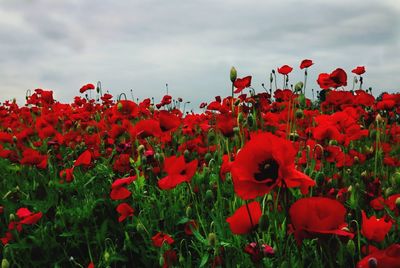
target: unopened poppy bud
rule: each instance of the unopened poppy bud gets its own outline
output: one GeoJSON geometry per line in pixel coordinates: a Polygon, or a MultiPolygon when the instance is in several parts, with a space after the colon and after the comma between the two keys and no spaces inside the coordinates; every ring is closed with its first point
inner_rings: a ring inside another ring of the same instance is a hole
{"type": "Polygon", "coordinates": [[[8,126],[7,131],[8,133],[12,133],[12,129],[9,127],[8,126]]]}
{"type": "Polygon", "coordinates": [[[186,149],[184,152],[184,157],[186,161],[190,161],[190,151],[186,149]]]}
{"type": "Polygon", "coordinates": [[[376,116],[375,120],[379,123],[382,123],[384,121],[381,115],[378,113],[376,116]]]}
{"type": "Polygon", "coordinates": [[[346,168],[346,173],[349,174],[353,173],[352,172],[352,170],[348,168],[347,170],[346,168]]]}
{"type": "Polygon", "coordinates": [[[247,123],[249,127],[252,127],[254,124],[254,118],[252,114],[249,114],[247,118],[247,123]]]}
{"type": "Polygon", "coordinates": [[[145,148],[145,146],[141,144],[141,145],[138,146],[137,151],[139,153],[140,153],[144,152],[145,148]]]}
{"type": "Polygon", "coordinates": [[[299,133],[298,135],[297,131],[293,131],[295,132],[291,132],[290,135],[289,134],[291,140],[297,140],[299,137],[299,133]]]}
{"type": "Polygon", "coordinates": [[[214,200],[214,195],[212,191],[213,190],[208,189],[206,192],[206,200],[211,202],[212,201],[214,200]]]}
{"type": "Polygon", "coordinates": [[[215,246],[217,241],[217,237],[215,233],[209,233],[208,237],[208,241],[210,246],[213,247],[215,246]]]}
{"type": "Polygon", "coordinates": [[[300,92],[303,88],[303,84],[304,86],[303,82],[299,81],[301,82],[296,83],[294,88],[295,90],[295,92],[300,92]]]}
{"type": "Polygon", "coordinates": [[[139,222],[138,222],[136,226],[136,231],[137,229],[138,233],[144,232],[145,230],[145,228],[143,224],[139,222]]]}
{"type": "Polygon", "coordinates": [[[354,157],[354,162],[357,163],[359,163],[359,157],[357,156],[354,157]]]}
{"type": "Polygon", "coordinates": [[[375,139],[376,137],[376,131],[377,130],[374,129],[370,130],[369,135],[370,138],[375,139]]]}
{"type": "Polygon", "coordinates": [[[17,141],[17,137],[14,135],[12,138],[13,142],[16,143],[17,141]]]}
{"type": "Polygon", "coordinates": [[[329,143],[330,146],[338,145],[338,142],[335,140],[330,140],[329,143]]]}
{"type": "Polygon", "coordinates": [[[238,133],[240,132],[240,128],[238,127],[234,127],[233,130],[233,132],[237,134],[238,133]]]}
{"type": "Polygon", "coordinates": [[[204,158],[207,164],[208,163],[210,162],[212,158],[212,154],[208,152],[209,153],[206,153],[204,158]]]}
{"type": "Polygon", "coordinates": [[[398,197],[397,199],[396,197],[395,203],[396,207],[400,210],[400,197],[398,197]]]}
{"type": "Polygon", "coordinates": [[[259,222],[259,227],[260,231],[264,231],[264,232],[268,231],[268,221],[267,214],[266,216],[265,214],[261,216],[259,222]]]}
{"type": "Polygon", "coordinates": [[[400,172],[398,171],[396,172],[392,175],[391,180],[393,187],[395,187],[400,186],[400,172]]]}
{"type": "Polygon", "coordinates": [[[389,187],[385,189],[385,194],[386,196],[390,196],[393,192],[393,188],[391,187],[389,187]]]}
{"type": "Polygon", "coordinates": [[[270,74],[270,83],[274,82],[273,81],[273,76],[271,72],[270,74]]]}
{"type": "Polygon", "coordinates": [[[238,106],[240,104],[241,100],[240,99],[236,99],[234,103],[235,106],[238,106]]]}
{"type": "Polygon", "coordinates": [[[348,192],[351,192],[353,189],[352,185],[350,185],[347,189],[348,192]]]}
{"type": "Polygon", "coordinates": [[[243,123],[244,119],[243,115],[244,114],[240,113],[238,115],[237,121],[238,125],[241,125],[243,123]]]}
{"type": "Polygon", "coordinates": [[[303,110],[301,109],[297,109],[295,113],[296,118],[300,119],[303,118],[304,114],[303,110]]]}
{"type": "Polygon", "coordinates": [[[298,98],[298,103],[299,101],[300,106],[304,108],[306,105],[306,99],[304,94],[300,94],[298,98]]]}
{"type": "Polygon", "coordinates": [[[192,214],[192,209],[189,205],[186,209],[186,213],[185,213],[187,218],[191,218],[192,214]]]}
{"type": "Polygon", "coordinates": [[[122,110],[123,106],[124,105],[120,102],[118,102],[117,106],[117,110],[120,111],[122,110]]]}
{"type": "Polygon", "coordinates": [[[15,221],[15,215],[11,213],[9,216],[9,221],[15,221]]]}
{"type": "Polygon", "coordinates": [[[311,172],[311,171],[310,167],[306,167],[304,170],[304,173],[309,176],[311,172]]]}
{"type": "Polygon", "coordinates": [[[346,248],[350,255],[353,256],[355,253],[355,244],[353,240],[349,240],[346,245],[346,248]]]}
{"type": "Polygon", "coordinates": [[[104,260],[107,264],[108,263],[110,259],[110,255],[108,251],[106,250],[103,255],[104,260]]]}
{"type": "Polygon", "coordinates": [[[1,266],[1,268],[9,268],[10,266],[10,265],[7,259],[2,259],[1,266]]]}
{"type": "Polygon", "coordinates": [[[361,171],[361,177],[363,178],[367,178],[368,174],[367,171],[363,171],[362,173],[361,171]]]}
{"type": "Polygon", "coordinates": [[[159,153],[155,153],[154,157],[156,160],[157,161],[160,163],[163,163],[164,159],[163,155],[159,153]]]}
{"type": "Polygon", "coordinates": [[[179,254],[179,259],[178,260],[180,264],[184,264],[185,262],[185,260],[182,254],[179,254]]]}
{"type": "Polygon", "coordinates": [[[230,71],[230,79],[233,84],[236,80],[237,76],[237,72],[235,68],[233,66],[230,71]]]}
{"type": "Polygon", "coordinates": [[[378,264],[377,259],[372,257],[372,259],[371,257],[368,261],[369,268],[377,268],[378,266],[378,264]]]}
{"type": "Polygon", "coordinates": [[[324,184],[323,183],[325,179],[325,176],[323,172],[317,172],[316,177],[315,175],[315,180],[318,185],[324,184]]]}
{"type": "Polygon", "coordinates": [[[213,143],[215,140],[215,132],[213,131],[209,131],[207,135],[208,141],[209,143],[213,143]]]}

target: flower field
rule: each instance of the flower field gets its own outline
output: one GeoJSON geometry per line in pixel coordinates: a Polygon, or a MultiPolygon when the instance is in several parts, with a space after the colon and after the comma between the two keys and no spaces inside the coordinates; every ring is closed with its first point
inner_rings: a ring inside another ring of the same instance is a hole
{"type": "Polygon", "coordinates": [[[232,68],[230,74],[232,85],[225,97],[218,96],[201,104],[196,113],[185,111],[185,100],[166,95],[157,103],[153,99],[129,100],[125,94],[114,96],[103,92],[101,85],[85,84],[77,93],[73,103],[61,103],[55,100],[52,91],[39,89],[27,93],[26,105],[20,106],[10,100],[0,105],[0,252],[1,268],[16,267],[364,267],[400,267],[400,93],[373,96],[371,89],[363,89],[364,66],[352,69],[353,76],[348,86],[348,73],[339,68],[329,73],[319,74],[317,80],[321,90],[313,93],[313,100],[306,98],[308,70],[314,62],[305,59],[295,71],[304,72],[304,81],[290,85],[289,75],[294,69],[287,64],[272,71],[268,81],[258,93],[251,85],[251,76],[238,78],[236,69],[232,68]]]}

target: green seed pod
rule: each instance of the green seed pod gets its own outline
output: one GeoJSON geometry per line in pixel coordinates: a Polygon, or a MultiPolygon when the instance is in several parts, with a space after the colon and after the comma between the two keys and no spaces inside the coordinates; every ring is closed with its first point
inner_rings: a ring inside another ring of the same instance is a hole
{"type": "Polygon", "coordinates": [[[233,66],[230,71],[230,79],[233,84],[236,80],[237,78],[237,72],[235,68],[233,66]]]}
{"type": "Polygon", "coordinates": [[[215,233],[209,233],[208,237],[208,241],[210,246],[213,247],[216,245],[217,241],[217,237],[215,233]]]}
{"type": "Polygon", "coordinates": [[[110,255],[108,251],[106,250],[103,255],[104,260],[107,264],[110,260],[110,255]]]}
{"type": "Polygon", "coordinates": [[[346,245],[346,248],[349,254],[349,255],[354,256],[355,252],[355,244],[353,240],[349,240],[346,245]]]}
{"type": "Polygon", "coordinates": [[[294,88],[295,90],[295,92],[301,92],[303,88],[304,85],[303,82],[299,81],[301,82],[298,82],[296,83],[294,88]]]}
{"type": "Polygon", "coordinates": [[[259,221],[259,229],[261,232],[265,232],[268,231],[268,220],[267,215],[263,214],[265,215],[262,215],[259,221]]]}
{"type": "Polygon", "coordinates": [[[1,268],[9,268],[10,266],[10,265],[7,259],[2,259],[1,266],[1,268]]]}
{"type": "Polygon", "coordinates": [[[9,221],[15,221],[15,215],[11,213],[9,216],[9,221]]]}

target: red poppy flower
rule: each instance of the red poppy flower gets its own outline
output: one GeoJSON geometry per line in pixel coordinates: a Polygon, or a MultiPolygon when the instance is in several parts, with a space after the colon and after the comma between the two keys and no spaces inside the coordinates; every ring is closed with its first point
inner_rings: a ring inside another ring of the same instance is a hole
{"type": "Polygon", "coordinates": [[[361,74],[365,73],[365,67],[363,66],[359,66],[352,70],[352,73],[354,73],[358,75],[363,75],[361,74]]]}
{"type": "Polygon", "coordinates": [[[117,211],[120,215],[118,219],[119,222],[121,222],[127,218],[128,217],[133,216],[134,210],[129,204],[125,203],[122,203],[118,205],[116,209],[117,211]]]}
{"type": "Polygon", "coordinates": [[[288,188],[300,187],[303,193],[307,193],[308,187],[316,185],[314,181],[306,175],[296,170],[294,163],[296,153],[291,142],[276,136],[270,133],[261,133],[253,135],[250,139],[239,152],[235,160],[230,167],[236,194],[243,199],[247,200],[262,196],[270,192],[275,186],[285,184],[288,188]]]}
{"type": "Polygon", "coordinates": [[[258,245],[257,243],[253,242],[248,244],[247,244],[244,250],[244,252],[250,255],[253,263],[257,263],[267,256],[270,257],[274,256],[275,252],[273,248],[270,246],[266,244],[258,245]]]}
{"type": "Polygon", "coordinates": [[[373,216],[368,219],[363,209],[362,211],[362,228],[361,233],[368,239],[377,242],[382,242],[385,238],[385,237],[390,230],[392,226],[392,222],[386,222],[383,218],[379,219],[376,218],[376,216],[373,216]]]}
{"type": "Polygon", "coordinates": [[[250,203],[246,207],[246,204],[237,209],[232,216],[229,217],[225,220],[229,223],[232,233],[237,234],[246,234],[251,232],[258,224],[260,218],[262,214],[260,203],[255,201],[250,203]]]}
{"type": "Polygon", "coordinates": [[[251,84],[251,82],[252,76],[247,76],[243,78],[237,78],[234,83],[234,87],[236,87],[236,90],[234,92],[235,94],[239,93],[245,88],[249,87],[251,84]]]}
{"type": "Polygon", "coordinates": [[[0,213],[1,215],[4,211],[4,207],[2,206],[0,206],[0,213]]]}
{"type": "Polygon", "coordinates": [[[189,163],[185,163],[184,156],[177,157],[172,155],[164,160],[164,169],[167,174],[167,176],[163,178],[158,181],[158,185],[161,189],[166,190],[172,189],[181,183],[185,182],[189,182],[194,175],[197,169],[198,160],[194,160],[189,163]]]}
{"type": "Polygon", "coordinates": [[[83,93],[87,91],[87,90],[91,90],[96,88],[95,87],[93,84],[87,84],[83,86],[80,88],[80,93],[83,93]]]}
{"type": "Polygon", "coordinates": [[[163,243],[166,243],[170,245],[173,243],[174,243],[174,239],[170,236],[167,234],[160,232],[157,233],[157,234],[152,237],[152,241],[154,246],[157,247],[162,247],[163,243]]]}
{"type": "Polygon", "coordinates": [[[70,168],[68,168],[60,171],[59,175],[61,178],[66,180],[66,182],[70,182],[73,181],[74,177],[73,173],[74,169],[74,167],[70,168]]]}
{"type": "Polygon", "coordinates": [[[171,249],[164,251],[163,258],[164,263],[162,267],[162,268],[175,267],[176,263],[177,265],[178,259],[177,254],[175,250],[171,249]]]}
{"type": "Polygon", "coordinates": [[[78,157],[74,164],[75,167],[80,166],[89,166],[91,163],[91,152],[88,150],[86,150],[78,157]]]}
{"type": "Polygon", "coordinates": [[[310,238],[325,234],[334,234],[352,239],[354,235],[342,229],[348,225],[345,223],[346,209],[342,204],[336,200],[323,197],[310,197],[300,199],[291,206],[289,210],[289,214],[293,225],[295,238],[299,245],[304,238],[310,238]]]}
{"type": "Polygon", "coordinates": [[[294,69],[288,65],[283,65],[283,66],[277,69],[278,73],[282,74],[283,75],[287,75],[294,69]]]}
{"type": "Polygon", "coordinates": [[[131,168],[130,165],[130,155],[128,154],[122,154],[118,156],[117,156],[112,169],[120,173],[125,173],[129,172],[131,168]]]}
{"type": "Polygon", "coordinates": [[[311,61],[313,60],[305,59],[301,62],[300,66],[300,70],[301,69],[307,68],[313,65],[314,63],[311,61]]]}
{"type": "Polygon", "coordinates": [[[95,268],[94,263],[92,262],[90,262],[87,268],[95,268]]]}
{"type": "Polygon", "coordinates": [[[346,72],[342,69],[338,68],[335,70],[330,74],[325,73],[321,73],[318,78],[317,81],[321,89],[337,88],[338,87],[343,86],[347,86],[347,76],[346,72]]]}
{"type": "Polygon", "coordinates": [[[120,200],[128,198],[131,194],[131,192],[123,186],[128,185],[133,182],[136,178],[136,176],[132,176],[130,177],[118,179],[113,182],[111,187],[112,189],[110,196],[112,200],[120,200]]]}
{"type": "Polygon", "coordinates": [[[16,214],[20,219],[20,224],[32,225],[34,224],[41,219],[42,215],[42,212],[34,213],[32,213],[29,209],[25,208],[21,208],[17,210],[16,214]]]}
{"type": "Polygon", "coordinates": [[[400,267],[400,244],[393,244],[385,249],[376,251],[360,260],[357,265],[357,268],[368,268],[372,267],[381,268],[396,268],[400,267]],[[373,262],[377,266],[371,266],[370,263],[373,262]]]}

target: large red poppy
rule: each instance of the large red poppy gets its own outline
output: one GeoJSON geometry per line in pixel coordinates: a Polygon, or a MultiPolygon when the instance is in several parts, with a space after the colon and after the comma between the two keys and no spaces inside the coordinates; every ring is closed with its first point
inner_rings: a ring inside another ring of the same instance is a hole
{"type": "Polygon", "coordinates": [[[234,83],[234,87],[236,87],[236,91],[235,89],[234,93],[239,93],[245,88],[250,86],[251,84],[251,82],[252,76],[247,76],[243,78],[237,78],[234,83]]]}
{"type": "Polygon", "coordinates": [[[234,214],[226,219],[230,226],[232,233],[237,234],[246,234],[251,232],[258,224],[260,218],[262,214],[260,203],[255,201],[245,205],[244,205],[237,209],[234,214]]]}
{"type": "Polygon", "coordinates": [[[296,153],[291,142],[276,136],[270,133],[260,133],[252,136],[250,141],[245,144],[243,148],[239,151],[235,160],[231,166],[231,172],[235,191],[237,195],[246,200],[262,196],[271,191],[275,186],[285,184],[288,188],[297,187],[301,187],[302,192],[305,193],[308,191],[308,187],[316,185],[314,181],[306,175],[296,170],[294,163],[296,153]]]}
{"type": "Polygon", "coordinates": [[[339,201],[323,197],[310,197],[300,199],[297,201],[290,207],[289,212],[293,227],[296,241],[300,244],[304,238],[310,238],[325,234],[334,234],[351,238],[355,235],[342,229],[348,225],[345,222],[346,209],[339,201]]]}
{"type": "Polygon", "coordinates": [[[167,174],[167,176],[163,178],[158,181],[158,185],[161,189],[168,190],[174,188],[181,183],[185,182],[189,182],[196,172],[198,163],[198,160],[194,160],[188,163],[185,163],[184,156],[177,157],[172,155],[164,160],[164,169],[167,174]]]}
{"type": "Polygon", "coordinates": [[[342,69],[340,68],[335,69],[331,74],[323,73],[319,74],[317,81],[321,89],[337,88],[343,86],[347,86],[347,76],[346,72],[342,69]]]}

